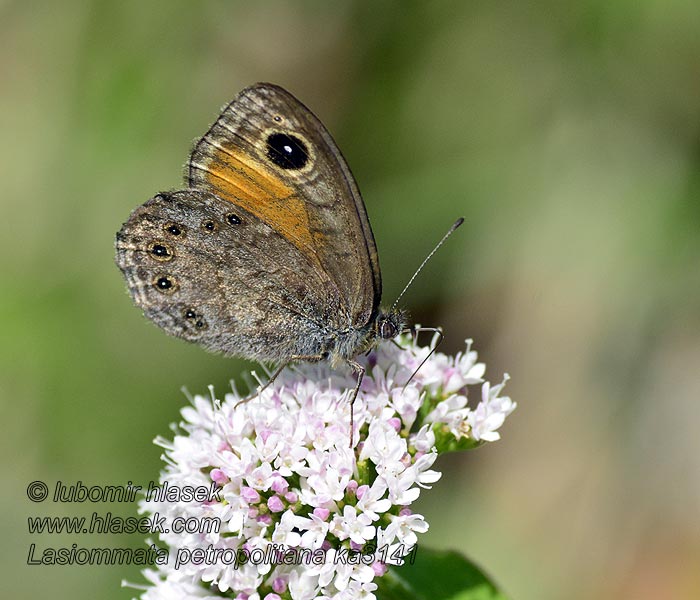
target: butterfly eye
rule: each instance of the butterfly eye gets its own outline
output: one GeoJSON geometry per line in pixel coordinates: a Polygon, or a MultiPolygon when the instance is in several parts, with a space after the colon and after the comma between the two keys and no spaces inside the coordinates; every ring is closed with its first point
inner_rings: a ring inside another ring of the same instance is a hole
{"type": "Polygon", "coordinates": [[[213,233],[217,230],[217,225],[215,221],[209,220],[207,220],[202,223],[202,227],[205,232],[209,233],[213,233]]]}
{"type": "Polygon", "coordinates": [[[179,236],[184,235],[185,231],[184,227],[175,223],[170,223],[164,226],[164,230],[171,235],[175,236],[179,236]]]}
{"type": "Polygon", "coordinates": [[[177,283],[175,279],[168,275],[164,275],[159,277],[154,280],[153,284],[155,288],[159,291],[163,293],[172,293],[176,291],[178,287],[177,283]]]}
{"type": "Polygon", "coordinates": [[[173,253],[171,249],[165,244],[158,242],[152,244],[149,248],[149,250],[153,258],[163,262],[171,260],[173,257],[173,253]]]}
{"type": "Polygon", "coordinates": [[[233,214],[228,214],[226,217],[227,222],[232,225],[236,225],[241,223],[242,222],[240,218],[237,215],[233,214]]]}
{"type": "Polygon", "coordinates": [[[303,168],[308,162],[309,158],[309,154],[305,144],[299,138],[283,133],[273,133],[267,139],[267,155],[270,160],[278,166],[284,169],[291,170],[297,170],[303,168]]]}

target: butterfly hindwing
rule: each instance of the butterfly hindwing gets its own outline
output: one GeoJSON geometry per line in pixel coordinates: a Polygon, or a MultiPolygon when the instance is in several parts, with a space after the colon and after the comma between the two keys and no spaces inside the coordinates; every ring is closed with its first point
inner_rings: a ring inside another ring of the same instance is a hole
{"type": "Polygon", "coordinates": [[[143,309],[145,315],[170,334],[195,342],[210,350],[264,360],[283,360],[292,356],[317,351],[324,325],[339,308],[330,304],[325,292],[330,283],[324,273],[316,270],[296,247],[254,214],[206,192],[194,190],[159,194],[135,210],[117,235],[117,263],[123,272],[135,303],[143,309]]]}

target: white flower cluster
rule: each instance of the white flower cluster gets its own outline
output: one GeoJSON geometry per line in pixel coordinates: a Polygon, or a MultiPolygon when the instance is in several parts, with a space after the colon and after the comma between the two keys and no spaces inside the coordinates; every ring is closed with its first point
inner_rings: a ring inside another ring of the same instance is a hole
{"type": "Polygon", "coordinates": [[[178,487],[220,485],[219,499],[196,502],[143,501],[142,512],[199,524],[213,518],[222,524],[218,532],[160,533],[160,540],[169,547],[168,563],[144,572],[150,583],[140,597],[144,600],[229,597],[244,600],[374,599],[377,578],[411,552],[419,534],[429,529],[427,521],[408,507],[441,476],[431,468],[439,452],[474,446],[499,439],[497,430],[516,406],[510,398],[498,396],[506,382],[493,386],[483,379],[485,369],[468,341],[466,351],[453,358],[435,351],[405,387],[405,383],[431,350],[404,336],[399,345],[385,342],[361,361],[368,369],[354,407],[354,430],[351,441],[349,395],[354,378],[324,364],[302,364],[284,371],[272,386],[246,404],[235,394],[227,394],[223,401],[198,396],[181,412],[184,420],[173,441],[155,440],[166,449],[161,484],[178,487]],[[481,401],[470,409],[466,391],[474,385],[481,386],[481,401]]]}

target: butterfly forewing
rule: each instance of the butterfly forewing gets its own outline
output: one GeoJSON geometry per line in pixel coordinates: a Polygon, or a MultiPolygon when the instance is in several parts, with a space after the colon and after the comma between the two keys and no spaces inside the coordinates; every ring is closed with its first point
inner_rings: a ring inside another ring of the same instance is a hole
{"type": "Polygon", "coordinates": [[[289,242],[297,252],[303,255],[314,271],[326,277],[324,311],[332,310],[329,325],[337,328],[365,326],[376,313],[381,294],[381,280],[376,247],[364,205],[349,168],[329,133],[309,109],[282,88],[269,84],[257,84],[242,91],[223,111],[219,118],[193,148],[187,170],[187,182],[191,187],[209,191],[233,205],[249,211],[289,242]]]}

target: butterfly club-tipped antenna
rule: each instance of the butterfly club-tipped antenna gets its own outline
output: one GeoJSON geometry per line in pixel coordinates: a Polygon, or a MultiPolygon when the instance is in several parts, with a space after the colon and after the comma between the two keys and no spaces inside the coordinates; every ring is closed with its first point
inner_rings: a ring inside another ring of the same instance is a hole
{"type": "MultiPolygon", "coordinates": [[[[454,232],[459,227],[463,224],[464,218],[460,216],[453,224],[442,238],[425,258],[403,289],[391,307],[390,312],[394,311],[402,297],[411,285],[417,276],[436,252],[454,232]]],[[[412,333],[417,337],[418,333],[423,332],[433,332],[438,339],[432,344],[429,352],[414,371],[401,389],[405,389],[419,370],[436,350],[444,338],[442,330],[438,328],[410,327],[400,333],[412,333]]]]}
{"type": "Polygon", "coordinates": [[[389,312],[393,312],[396,308],[400,300],[411,285],[417,276],[436,252],[441,247],[457,228],[463,224],[464,218],[460,217],[450,228],[443,237],[426,257],[418,268],[411,277],[401,292],[392,305],[389,312]]]}

